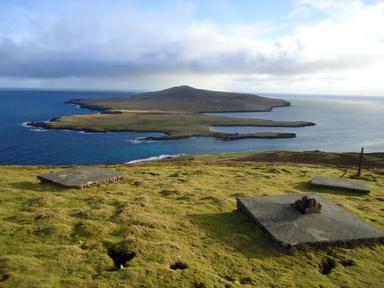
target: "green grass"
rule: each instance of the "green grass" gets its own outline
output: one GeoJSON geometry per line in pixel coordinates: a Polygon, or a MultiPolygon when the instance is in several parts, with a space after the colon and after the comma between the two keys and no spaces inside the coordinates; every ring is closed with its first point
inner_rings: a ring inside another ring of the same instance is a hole
{"type": "Polygon", "coordinates": [[[214,132],[210,130],[210,126],[260,126],[297,127],[309,125],[309,122],[297,121],[277,121],[257,119],[240,119],[224,117],[220,117],[197,114],[161,113],[121,113],[119,114],[104,114],[78,115],[62,117],[56,119],[52,121],[40,123],[43,127],[57,129],[85,130],[98,132],[113,131],[153,131],[164,132],[170,137],[210,136],[220,138],[225,138],[231,135],[236,138],[236,135],[241,138],[246,137],[253,138],[251,137],[275,138],[286,137],[291,133],[266,133],[230,134],[214,132]]]}
{"type": "MultiPolygon", "coordinates": [[[[338,176],[346,172],[352,176],[353,171],[346,168],[341,169],[319,165],[311,165],[247,162],[232,161],[245,155],[227,155],[203,157],[185,157],[178,160],[157,162],[134,165],[114,165],[105,167],[124,173],[125,179],[120,183],[82,189],[64,189],[38,182],[36,175],[61,170],[65,167],[53,167],[33,166],[29,167],[4,166],[0,168],[0,287],[351,287],[381,287],[384,274],[384,246],[374,245],[351,248],[336,248],[318,249],[307,247],[289,254],[275,247],[261,230],[240,213],[236,212],[236,197],[243,195],[273,195],[314,191],[309,188],[308,181],[316,174],[338,176]],[[137,253],[126,268],[115,271],[113,262],[107,252],[111,249],[137,253]],[[336,266],[328,276],[320,273],[321,265],[326,258],[336,262],[336,266]],[[171,270],[170,265],[181,261],[189,266],[184,270],[171,270]],[[352,266],[341,265],[350,262],[352,266]]],[[[337,192],[329,190],[314,190],[324,197],[337,203],[378,228],[384,230],[384,190],[383,169],[365,170],[365,176],[374,176],[369,183],[372,191],[369,195],[358,195],[348,192],[337,192]]]]}

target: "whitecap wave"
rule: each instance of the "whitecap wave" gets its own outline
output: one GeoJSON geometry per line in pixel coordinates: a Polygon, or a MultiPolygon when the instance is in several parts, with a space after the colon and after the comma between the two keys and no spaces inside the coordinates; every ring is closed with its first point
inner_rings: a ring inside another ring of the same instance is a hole
{"type": "Polygon", "coordinates": [[[136,144],[151,143],[156,141],[154,140],[147,140],[147,137],[136,137],[138,138],[128,139],[127,138],[127,142],[131,143],[132,144],[136,144]]]}
{"type": "Polygon", "coordinates": [[[127,139],[127,143],[128,142],[132,144],[140,144],[145,142],[144,139],[145,138],[135,138],[133,139],[127,139]]]}
{"type": "Polygon", "coordinates": [[[29,124],[31,122],[27,121],[25,122],[24,122],[20,125],[26,128],[30,129],[30,131],[39,132],[44,132],[49,130],[40,127],[36,127],[29,124]]]}
{"type": "Polygon", "coordinates": [[[75,107],[77,109],[82,109],[82,107],[80,105],[72,103],[69,103],[70,105],[75,107]]]}
{"type": "Polygon", "coordinates": [[[131,139],[127,139],[127,143],[128,142],[132,144],[137,144],[150,143],[157,142],[154,140],[147,140],[147,137],[136,137],[138,138],[131,139]]]}
{"type": "MultiPolygon", "coordinates": [[[[98,134],[100,133],[94,132],[92,132],[80,130],[81,131],[76,131],[80,134],[98,134]]],[[[71,131],[73,130],[69,130],[67,131],[71,131]]]]}
{"type": "Polygon", "coordinates": [[[162,155],[154,156],[153,156],[146,158],[134,160],[125,163],[128,164],[133,164],[143,162],[153,161],[158,160],[174,158],[186,155],[184,154],[174,154],[176,155],[160,154],[162,155]]]}
{"type": "Polygon", "coordinates": [[[33,126],[29,125],[30,121],[25,121],[27,122],[24,122],[20,125],[26,128],[33,128],[31,127],[33,126]]]}

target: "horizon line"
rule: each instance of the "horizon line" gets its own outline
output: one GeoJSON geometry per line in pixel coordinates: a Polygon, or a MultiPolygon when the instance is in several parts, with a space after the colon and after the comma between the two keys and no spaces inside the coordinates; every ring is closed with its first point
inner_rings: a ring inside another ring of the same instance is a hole
{"type": "MultiPolygon", "coordinates": [[[[129,89],[130,88],[125,89],[95,88],[96,89],[86,88],[47,88],[25,87],[0,87],[0,91],[42,91],[47,92],[52,91],[75,92],[107,92],[118,93],[122,92],[133,93],[139,93],[160,91],[164,89],[157,90],[153,90],[129,89]]],[[[274,95],[311,96],[334,97],[355,97],[384,98],[384,95],[352,94],[331,94],[317,93],[309,92],[311,93],[299,92],[262,92],[243,91],[227,90],[216,90],[201,88],[195,88],[198,89],[202,89],[214,91],[254,94],[258,96],[264,96],[261,94],[270,95],[274,95]]],[[[180,86],[181,85],[177,85],[166,88],[167,89],[180,86]]],[[[190,86],[194,88],[196,87],[190,86]]]]}

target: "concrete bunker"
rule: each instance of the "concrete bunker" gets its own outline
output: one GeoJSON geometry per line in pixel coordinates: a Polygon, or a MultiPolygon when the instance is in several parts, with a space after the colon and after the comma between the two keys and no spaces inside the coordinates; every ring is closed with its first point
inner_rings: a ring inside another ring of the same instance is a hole
{"type": "Polygon", "coordinates": [[[237,198],[237,206],[239,210],[249,216],[279,244],[285,247],[299,246],[305,244],[318,245],[343,244],[360,243],[376,241],[384,242],[384,233],[338,205],[314,194],[289,194],[291,195],[267,196],[249,196],[237,198]],[[302,213],[291,203],[300,203],[299,206],[306,207],[304,210],[309,208],[302,204],[303,200],[309,205],[313,205],[311,209],[315,212],[321,207],[320,213],[302,213]]]}
{"type": "Polygon", "coordinates": [[[362,180],[354,179],[349,179],[332,177],[324,176],[314,176],[311,182],[311,186],[313,187],[322,188],[326,188],[340,190],[345,190],[353,192],[361,193],[365,193],[366,194],[370,192],[370,190],[366,182],[362,180]]]}
{"type": "Polygon", "coordinates": [[[62,186],[68,188],[83,188],[88,187],[93,185],[97,185],[109,183],[116,183],[122,179],[123,177],[121,173],[114,171],[103,169],[88,167],[83,167],[81,168],[69,169],[67,170],[40,175],[37,176],[40,181],[44,183],[44,182],[51,183],[62,186]]]}

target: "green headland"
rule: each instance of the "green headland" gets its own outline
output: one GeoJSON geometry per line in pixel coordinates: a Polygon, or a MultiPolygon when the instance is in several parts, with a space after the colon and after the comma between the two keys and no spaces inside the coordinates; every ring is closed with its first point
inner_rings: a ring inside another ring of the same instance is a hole
{"type": "Polygon", "coordinates": [[[207,115],[203,113],[212,112],[237,112],[270,111],[274,107],[280,107],[289,106],[289,103],[283,100],[248,94],[221,92],[198,89],[187,86],[180,86],[156,92],[142,93],[132,97],[113,99],[70,100],[69,102],[86,108],[100,110],[102,114],[77,115],[61,117],[44,122],[31,122],[32,125],[49,129],[67,129],[97,132],[120,131],[164,132],[166,136],[155,138],[159,140],[175,139],[191,137],[214,137],[226,140],[231,140],[247,138],[294,138],[296,133],[285,133],[267,132],[242,134],[234,133],[224,133],[214,132],[210,128],[216,126],[252,126],[275,127],[301,127],[314,125],[314,123],[303,121],[277,121],[258,119],[237,119],[226,117],[207,115]]]}
{"type": "Polygon", "coordinates": [[[185,157],[138,164],[98,166],[123,173],[124,179],[119,183],[81,189],[66,189],[38,182],[37,175],[63,170],[69,167],[27,166],[0,166],[0,287],[92,287],[96,288],[141,287],[305,287],[381,287],[384,274],[384,246],[377,244],[352,247],[332,247],[324,248],[304,247],[297,250],[284,251],[274,245],[261,229],[236,210],[236,197],[247,195],[271,195],[314,192],[342,206],[379,229],[384,230],[384,154],[366,154],[364,176],[373,191],[367,194],[310,188],[308,183],[314,175],[342,176],[347,177],[354,175],[358,155],[314,152],[270,152],[272,153],[185,157]],[[116,267],[112,258],[121,253],[129,259],[125,267],[116,267]]]}

